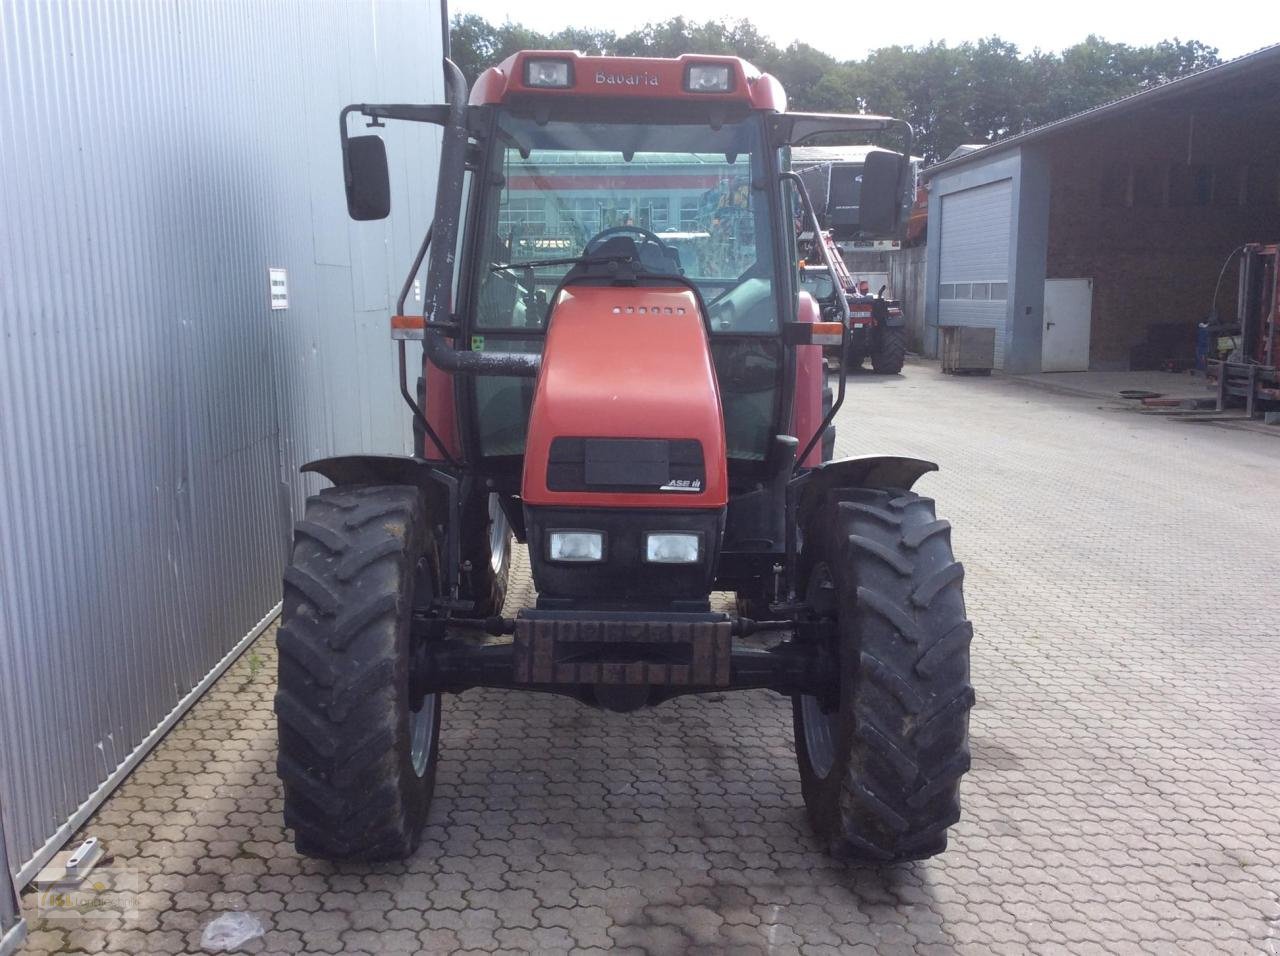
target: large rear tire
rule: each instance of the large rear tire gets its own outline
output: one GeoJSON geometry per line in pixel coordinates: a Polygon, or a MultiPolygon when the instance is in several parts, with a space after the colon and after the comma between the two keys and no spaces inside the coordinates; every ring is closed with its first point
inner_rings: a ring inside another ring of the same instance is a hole
{"type": "Polygon", "coordinates": [[[905,361],[906,347],[906,329],[901,327],[879,326],[877,330],[874,348],[871,353],[872,369],[876,374],[887,375],[900,374],[905,361]]]}
{"type": "Polygon", "coordinates": [[[970,624],[966,618],[962,590],[963,567],[953,559],[948,522],[936,520],[932,501],[909,492],[851,489],[833,492],[806,540],[804,562],[809,570],[808,598],[820,614],[836,619],[839,684],[828,697],[798,696],[793,699],[795,738],[804,799],[815,830],[838,856],[879,863],[926,858],[945,850],[948,828],[960,818],[959,780],[969,767],[968,715],[975,696],[969,681],[970,624]]]}
{"type": "Polygon", "coordinates": [[[401,859],[417,847],[434,786],[440,718],[440,696],[432,693],[411,701],[412,619],[430,606],[438,583],[429,526],[420,492],[404,486],[331,488],[308,500],[305,518],[296,525],[293,558],[285,572],[282,622],[278,633],[279,685],[276,699],[279,733],[278,770],[284,786],[284,820],[294,831],[296,849],[306,856],[335,861],[401,859]]]}

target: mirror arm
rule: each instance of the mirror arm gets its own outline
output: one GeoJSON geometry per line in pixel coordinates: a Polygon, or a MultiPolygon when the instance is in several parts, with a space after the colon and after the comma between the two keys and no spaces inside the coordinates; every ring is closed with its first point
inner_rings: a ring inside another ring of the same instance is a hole
{"type": "MultiPolygon", "coordinates": [[[[841,340],[841,359],[837,393],[831,408],[796,458],[793,468],[797,470],[834,419],[845,398],[847,378],[847,363],[843,360],[849,346],[851,313],[845,290],[836,283],[836,296],[840,311],[842,331],[841,340]]],[[[781,174],[782,180],[790,180],[796,186],[823,262],[834,282],[837,274],[828,245],[823,239],[815,211],[803,181],[797,173],[789,171],[781,174]]]]}
{"type": "Polygon", "coordinates": [[[367,126],[384,126],[383,119],[392,119],[446,126],[450,120],[452,107],[438,104],[428,105],[400,104],[351,104],[340,110],[339,127],[344,179],[344,185],[349,195],[354,182],[349,155],[348,115],[358,113],[371,119],[367,126]]]}
{"type": "Polygon", "coordinates": [[[370,119],[370,126],[383,126],[382,120],[388,119],[426,123],[443,126],[450,122],[451,110],[450,106],[439,104],[424,105],[406,104],[357,104],[353,108],[370,119]]]}

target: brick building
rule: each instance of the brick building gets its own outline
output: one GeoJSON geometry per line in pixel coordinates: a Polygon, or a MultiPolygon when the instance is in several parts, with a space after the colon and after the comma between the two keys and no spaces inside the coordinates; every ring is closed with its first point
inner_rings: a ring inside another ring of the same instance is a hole
{"type": "MultiPolygon", "coordinates": [[[[996,327],[996,365],[1015,372],[1143,367],[1162,359],[1191,359],[1196,325],[1209,312],[1218,275],[1231,251],[1247,241],[1280,241],[1280,44],[949,159],[924,171],[930,187],[924,346],[936,351],[939,326],[970,325],[996,327]]],[[[1228,269],[1217,303],[1221,314],[1233,314],[1236,273],[1228,269]]]]}

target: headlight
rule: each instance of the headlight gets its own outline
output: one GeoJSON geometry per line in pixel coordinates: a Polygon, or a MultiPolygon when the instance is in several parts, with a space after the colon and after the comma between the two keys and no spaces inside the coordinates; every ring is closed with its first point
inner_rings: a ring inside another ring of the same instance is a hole
{"type": "Polygon", "coordinates": [[[697,93],[701,92],[718,93],[729,92],[731,88],[732,75],[730,65],[690,65],[687,69],[685,80],[685,88],[687,92],[697,93]]]}
{"type": "Polygon", "coordinates": [[[598,531],[566,530],[564,531],[550,531],[548,541],[548,559],[552,561],[569,562],[599,562],[603,560],[604,552],[604,534],[598,531]]]}
{"type": "Polygon", "coordinates": [[[545,88],[569,88],[572,84],[571,64],[566,60],[542,60],[532,59],[525,62],[525,84],[530,87],[545,88]]]}
{"type": "Polygon", "coordinates": [[[697,563],[700,558],[701,535],[697,533],[662,532],[646,534],[646,561],[653,563],[676,564],[686,564],[697,563]]]}

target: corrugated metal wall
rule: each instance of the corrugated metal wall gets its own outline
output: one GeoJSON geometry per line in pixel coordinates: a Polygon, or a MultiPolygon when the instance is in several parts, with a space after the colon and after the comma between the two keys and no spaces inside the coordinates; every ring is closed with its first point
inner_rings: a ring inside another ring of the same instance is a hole
{"type": "Polygon", "coordinates": [[[438,133],[426,128],[388,127],[396,209],[388,223],[353,224],[346,218],[337,135],[337,111],[352,101],[431,102],[441,98],[438,4],[267,0],[257,2],[79,3],[8,0],[2,6],[0,130],[0,298],[4,338],[0,358],[0,719],[0,796],[11,864],[27,879],[34,859],[67,835],[87,805],[245,638],[274,613],[292,516],[307,491],[296,470],[304,460],[337,452],[409,450],[408,420],[398,396],[387,319],[402,275],[430,218],[438,133]],[[269,310],[268,271],[272,265],[288,270],[289,309],[269,310]]]}
{"type": "MultiPolygon", "coordinates": [[[[16,889],[6,862],[7,852],[3,827],[0,825],[0,956],[7,956],[16,951],[21,942],[26,938],[26,926],[21,914],[16,889]]],[[[4,811],[0,804],[0,815],[4,811]]],[[[0,759],[4,753],[0,751],[0,759]]]]}

